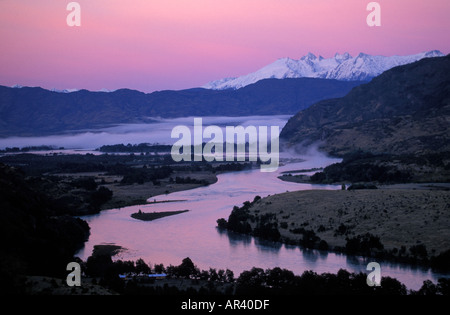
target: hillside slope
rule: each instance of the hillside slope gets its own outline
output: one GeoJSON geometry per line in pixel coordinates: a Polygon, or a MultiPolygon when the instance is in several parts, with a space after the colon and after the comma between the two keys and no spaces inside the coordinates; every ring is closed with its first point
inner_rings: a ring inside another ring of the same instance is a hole
{"type": "Polygon", "coordinates": [[[445,57],[429,58],[410,64],[393,68],[385,72],[368,83],[359,86],[343,97],[319,102],[300,112],[290,119],[282,131],[280,136],[291,144],[299,144],[308,145],[318,142],[320,150],[340,156],[358,150],[366,151],[377,154],[412,154],[417,155],[450,151],[450,55],[445,57]]]}
{"type": "Polygon", "coordinates": [[[38,178],[27,178],[20,170],[0,163],[0,213],[1,217],[0,226],[0,237],[3,242],[0,252],[0,275],[2,279],[0,286],[0,292],[6,292],[10,294],[23,292],[15,292],[18,279],[20,275],[37,275],[56,276],[60,277],[66,275],[66,267],[69,262],[74,261],[74,255],[83,245],[89,236],[89,226],[85,220],[67,215],[66,209],[56,202],[39,185],[38,178]]]}

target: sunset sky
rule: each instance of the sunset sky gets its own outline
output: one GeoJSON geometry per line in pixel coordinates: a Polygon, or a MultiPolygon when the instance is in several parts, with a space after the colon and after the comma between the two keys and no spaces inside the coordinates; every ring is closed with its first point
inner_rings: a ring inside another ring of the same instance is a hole
{"type": "Polygon", "coordinates": [[[406,55],[436,49],[446,54],[450,52],[450,0],[378,0],[381,7],[381,27],[369,27],[366,23],[368,0],[134,0],[130,1],[110,0],[78,0],[81,7],[81,27],[69,27],[66,22],[68,0],[0,0],[0,85],[12,86],[16,84],[49,88],[84,88],[90,90],[129,88],[149,92],[168,89],[176,90],[201,86],[212,80],[248,74],[282,57],[298,59],[309,52],[328,58],[337,53],[349,52],[353,56],[360,52],[379,55],[406,55]]]}

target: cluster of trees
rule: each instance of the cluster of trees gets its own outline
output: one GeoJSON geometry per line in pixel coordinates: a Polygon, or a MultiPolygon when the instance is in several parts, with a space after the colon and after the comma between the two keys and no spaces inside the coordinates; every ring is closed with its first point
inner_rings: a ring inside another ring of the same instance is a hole
{"type": "MultiPolygon", "coordinates": [[[[51,146],[43,145],[39,146],[29,146],[20,148],[18,147],[6,147],[5,149],[1,150],[0,149],[0,153],[17,153],[21,152],[40,151],[49,151],[57,149],[55,148],[51,146]]],[[[65,147],[61,147],[57,150],[63,150],[64,148],[65,147]]]]}
{"type": "Polygon", "coordinates": [[[279,223],[275,214],[273,213],[267,213],[263,215],[256,215],[251,214],[249,209],[262,198],[260,196],[256,196],[252,202],[248,201],[244,202],[242,207],[234,206],[232,211],[229,216],[228,221],[222,217],[216,221],[219,228],[228,230],[239,233],[246,234],[272,241],[281,241],[294,245],[299,245],[308,248],[315,248],[325,250],[329,249],[326,241],[320,239],[313,230],[306,230],[303,227],[289,230],[295,234],[302,234],[301,240],[297,241],[289,239],[282,239],[279,228],[287,228],[285,222],[279,223]]]}
{"type": "Polygon", "coordinates": [[[394,167],[375,165],[369,163],[353,164],[348,165],[341,163],[336,163],[327,167],[321,172],[316,173],[310,178],[313,183],[323,183],[346,182],[368,182],[391,183],[397,183],[408,182],[412,175],[408,172],[398,170],[394,167]]]}
{"type": "Polygon", "coordinates": [[[70,184],[71,185],[77,188],[81,188],[89,191],[93,191],[97,189],[98,188],[98,184],[97,183],[93,177],[79,177],[81,178],[76,178],[71,181],[70,184]]]}
{"type": "Polygon", "coordinates": [[[60,176],[46,176],[42,177],[30,177],[26,179],[31,188],[42,193],[47,195],[47,198],[51,199],[53,204],[61,210],[58,211],[62,214],[77,215],[81,215],[97,213],[101,210],[101,206],[110,200],[113,196],[113,192],[105,186],[99,186],[93,177],[84,177],[76,178],[60,176]]]}
{"type": "Polygon", "coordinates": [[[339,270],[336,274],[328,273],[318,274],[312,271],[306,271],[300,275],[295,275],[292,271],[278,267],[265,269],[254,267],[249,270],[244,271],[236,278],[231,270],[218,270],[211,268],[207,271],[200,271],[189,257],[183,259],[181,265],[165,267],[161,264],[157,264],[152,268],[141,259],[135,262],[129,261],[120,261],[112,262],[110,257],[100,256],[95,258],[91,256],[82,267],[89,276],[95,276],[101,278],[99,283],[123,294],[221,294],[248,295],[321,295],[450,295],[450,279],[439,279],[437,284],[430,281],[424,281],[423,285],[418,291],[408,290],[404,284],[393,278],[387,277],[382,277],[380,287],[371,287],[367,285],[367,273],[351,273],[343,269],[339,270]],[[175,284],[171,287],[166,284],[162,287],[156,287],[141,285],[137,279],[125,282],[118,279],[118,274],[125,273],[143,274],[158,273],[166,273],[168,278],[175,279],[191,279],[197,285],[200,281],[207,282],[208,285],[195,288],[191,287],[182,289],[175,284]],[[217,287],[224,284],[228,284],[227,290],[218,292],[217,287]]]}
{"type": "MultiPolygon", "coordinates": [[[[324,240],[320,239],[320,237],[316,235],[316,234],[313,229],[305,229],[304,227],[300,227],[300,228],[291,229],[290,232],[294,234],[301,234],[302,238],[300,239],[296,245],[299,245],[305,248],[314,249],[324,250],[328,250],[330,248],[329,247],[328,243],[324,240]]],[[[292,244],[297,242],[289,241],[292,244]]]]}
{"type": "MultiPolygon", "coordinates": [[[[123,175],[134,168],[146,166],[156,166],[173,167],[174,162],[170,154],[160,155],[141,155],[137,156],[133,153],[117,155],[113,154],[103,154],[97,155],[89,153],[84,154],[37,155],[39,154],[24,154],[17,154],[0,156],[0,162],[13,166],[18,165],[28,176],[43,176],[47,174],[62,173],[102,172],[112,174],[123,175]]],[[[198,163],[196,164],[178,164],[176,168],[194,169],[197,164],[199,170],[205,168],[203,164],[198,163]]]]}
{"type": "Polygon", "coordinates": [[[450,295],[450,279],[446,278],[442,278],[435,284],[429,280],[425,281],[420,289],[417,291],[407,289],[404,284],[393,278],[389,277],[381,277],[381,286],[377,287],[371,287],[367,285],[367,274],[363,273],[351,273],[343,269],[340,270],[335,274],[328,273],[318,274],[312,271],[306,271],[300,276],[296,275],[291,271],[277,267],[272,269],[262,270],[264,269],[254,267],[249,271],[245,271],[238,277],[237,282],[236,294],[255,294],[259,295],[266,294],[281,294],[312,295],[450,295]]]}
{"type": "Polygon", "coordinates": [[[244,271],[237,280],[236,294],[285,294],[308,295],[369,295],[373,294],[388,295],[405,295],[409,292],[404,285],[397,280],[389,277],[383,277],[381,280],[381,287],[371,287],[367,285],[367,274],[361,273],[351,273],[342,269],[335,274],[328,273],[318,274],[312,271],[306,271],[300,276],[296,275],[291,271],[277,267],[272,269],[262,270],[264,269],[254,267],[249,271],[244,271]]]}
{"type": "Polygon", "coordinates": [[[147,152],[156,152],[154,153],[163,152],[170,152],[172,145],[151,144],[145,143],[135,144],[134,145],[130,144],[124,145],[126,144],[104,145],[97,149],[101,152],[115,153],[130,152],[138,153],[147,152]]]}
{"type": "Polygon", "coordinates": [[[368,182],[391,183],[396,183],[407,182],[412,178],[412,174],[407,171],[399,170],[394,166],[381,165],[380,162],[389,161],[398,157],[383,155],[375,155],[367,152],[357,151],[352,153],[348,154],[343,157],[343,161],[339,163],[335,163],[324,168],[323,172],[318,172],[311,176],[310,180],[314,183],[354,182],[368,182]]]}
{"type": "Polygon", "coordinates": [[[450,249],[442,251],[441,253],[435,256],[431,256],[424,244],[416,244],[407,249],[406,246],[401,246],[400,249],[394,248],[393,250],[387,251],[382,252],[382,255],[393,260],[395,260],[412,264],[419,264],[423,265],[428,266],[437,271],[444,272],[448,272],[450,269],[450,249]]]}
{"type": "MultiPolygon", "coordinates": [[[[441,152],[418,155],[400,155],[374,154],[360,150],[344,155],[342,162],[333,164],[327,167],[321,172],[317,172],[310,178],[313,183],[356,182],[400,183],[407,182],[419,179],[422,174],[420,170],[425,166],[436,169],[450,170],[450,164],[448,162],[450,158],[450,152],[441,152]]],[[[367,187],[359,186],[354,186],[353,189],[361,189],[374,188],[374,186],[367,187]]]]}
{"type": "Polygon", "coordinates": [[[255,216],[251,215],[249,210],[252,205],[256,202],[262,198],[260,196],[256,196],[252,202],[246,201],[244,202],[242,207],[234,206],[229,216],[228,221],[223,218],[218,219],[217,222],[219,228],[227,229],[234,232],[246,234],[252,234],[252,228],[249,221],[255,221],[255,216]]]}
{"type": "Polygon", "coordinates": [[[254,166],[253,165],[252,162],[248,163],[243,163],[231,162],[233,163],[229,163],[219,164],[214,166],[213,169],[216,172],[221,172],[240,171],[250,169],[254,166]]]}
{"type": "Polygon", "coordinates": [[[102,205],[112,199],[113,193],[111,190],[106,187],[102,186],[96,190],[91,193],[89,197],[89,205],[93,210],[94,211],[99,211],[102,205]]]}
{"type": "Polygon", "coordinates": [[[172,179],[174,178],[170,178],[169,182],[174,182],[177,184],[194,184],[207,185],[210,183],[206,180],[199,180],[188,176],[186,177],[182,177],[176,176],[175,180],[172,179]]]}
{"type": "MultiPolygon", "coordinates": [[[[139,258],[136,262],[132,261],[121,261],[123,260],[112,261],[111,256],[107,255],[93,255],[88,258],[86,262],[79,261],[82,269],[87,276],[100,280],[94,280],[102,285],[110,288],[122,294],[149,293],[154,293],[158,290],[154,288],[142,287],[139,288],[135,285],[142,283],[154,282],[154,278],[143,281],[146,275],[153,274],[166,274],[166,277],[172,279],[189,279],[194,280],[197,284],[200,281],[206,281],[210,283],[222,284],[226,283],[230,284],[235,282],[233,271],[229,270],[211,268],[208,270],[200,270],[192,261],[189,257],[184,258],[179,266],[170,265],[166,267],[162,264],[156,264],[152,267],[143,260],[139,258]],[[119,274],[132,275],[129,281],[126,283],[119,278],[119,274]]],[[[169,290],[161,293],[180,293],[180,289],[172,288],[169,290]]],[[[216,293],[212,285],[207,291],[201,291],[204,293],[216,293]]]]}
{"type": "Polygon", "coordinates": [[[132,184],[136,183],[139,184],[143,184],[147,182],[154,182],[156,185],[158,182],[158,180],[169,177],[173,172],[173,168],[169,166],[162,166],[156,167],[154,166],[150,167],[145,166],[141,168],[137,168],[125,166],[121,168],[117,168],[115,172],[118,175],[122,175],[123,177],[120,184],[132,184]]]}
{"type": "Polygon", "coordinates": [[[176,278],[195,279],[211,281],[225,282],[230,283],[234,281],[234,274],[231,270],[227,269],[225,270],[221,269],[217,270],[211,267],[208,271],[204,270],[201,271],[198,267],[195,266],[191,259],[188,257],[183,259],[181,264],[178,266],[168,266],[165,270],[161,264],[160,268],[166,272],[169,277],[176,278]]]}
{"type": "MultiPolygon", "coordinates": [[[[0,162],[13,166],[18,165],[28,176],[44,176],[44,174],[63,173],[99,172],[113,172],[117,165],[132,165],[135,157],[128,155],[96,155],[88,153],[84,155],[80,154],[49,155],[27,154],[23,154],[7,155],[0,157],[0,162]]],[[[155,157],[145,157],[145,161],[149,163],[153,161],[155,157]]]]}
{"type": "Polygon", "coordinates": [[[373,252],[379,250],[377,251],[382,251],[384,248],[383,244],[380,242],[380,238],[369,233],[362,235],[358,235],[351,238],[346,238],[346,242],[345,249],[346,253],[351,254],[362,254],[366,256],[374,256],[373,252]]]}
{"type": "Polygon", "coordinates": [[[102,186],[98,187],[97,183],[93,177],[83,177],[72,180],[70,184],[77,188],[81,188],[89,192],[85,198],[85,201],[93,211],[99,211],[101,206],[112,199],[113,193],[111,190],[106,187],[102,186]]]}
{"type": "Polygon", "coordinates": [[[274,213],[268,213],[260,216],[257,216],[254,218],[256,225],[251,232],[253,236],[268,240],[275,241],[279,241],[281,236],[278,227],[278,222],[274,213]]]}
{"type": "Polygon", "coordinates": [[[153,268],[142,259],[138,259],[137,261],[121,261],[123,260],[112,261],[111,256],[107,255],[93,255],[88,258],[86,262],[87,263],[81,262],[81,266],[86,275],[92,277],[102,277],[113,274],[117,275],[122,274],[144,275],[153,274],[166,274],[168,278],[179,279],[193,279],[224,282],[234,282],[234,273],[228,269],[225,270],[221,269],[217,270],[211,267],[208,271],[198,269],[189,257],[184,258],[181,264],[177,266],[170,265],[166,267],[162,264],[155,264],[153,268]]]}
{"type": "MultiPolygon", "coordinates": [[[[346,189],[349,190],[367,189],[378,189],[378,187],[376,185],[368,183],[354,183],[356,184],[352,184],[346,189]]],[[[345,188],[344,186],[343,189],[345,188]]]]}
{"type": "Polygon", "coordinates": [[[449,271],[450,267],[450,249],[447,250],[442,252],[437,256],[430,258],[430,263],[433,268],[437,270],[449,271]]]}

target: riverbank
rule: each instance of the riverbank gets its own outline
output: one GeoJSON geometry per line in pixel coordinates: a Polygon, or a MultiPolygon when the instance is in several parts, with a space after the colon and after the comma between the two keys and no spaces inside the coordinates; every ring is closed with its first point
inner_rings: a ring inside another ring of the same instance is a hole
{"type": "Polygon", "coordinates": [[[120,208],[135,205],[146,204],[148,199],[154,196],[210,185],[216,182],[218,172],[241,170],[250,166],[245,163],[173,163],[169,155],[139,155],[129,154],[125,155],[63,154],[54,154],[49,155],[31,154],[19,154],[0,156],[0,163],[15,167],[22,171],[33,188],[51,196],[67,214],[78,216],[98,213],[103,210],[120,208]]]}
{"type": "Polygon", "coordinates": [[[154,196],[173,193],[174,192],[198,188],[207,185],[213,184],[218,181],[216,174],[208,171],[180,171],[169,177],[159,180],[156,184],[152,182],[139,183],[135,183],[127,185],[122,184],[113,176],[101,175],[97,177],[97,181],[104,182],[103,186],[105,186],[113,192],[112,198],[101,206],[101,210],[120,208],[136,205],[141,205],[154,202],[149,200],[154,196]],[[179,183],[172,179],[176,177],[183,178],[189,178],[189,182],[179,183]]]}
{"type": "Polygon", "coordinates": [[[437,257],[450,249],[450,196],[445,189],[440,190],[436,189],[406,189],[344,190],[316,190],[291,192],[273,195],[246,204],[241,208],[234,209],[227,222],[223,220],[218,221],[219,225],[236,231],[291,244],[302,245],[306,247],[345,252],[351,254],[394,258],[408,262],[429,262],[433,257],[437,257]]]}

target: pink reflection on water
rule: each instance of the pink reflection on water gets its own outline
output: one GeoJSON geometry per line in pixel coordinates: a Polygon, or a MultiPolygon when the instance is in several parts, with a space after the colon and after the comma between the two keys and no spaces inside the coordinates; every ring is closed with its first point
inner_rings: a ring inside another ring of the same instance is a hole
{"type": "MultiPolygon", "coordinates": [[[[282,171],[324,166],[334,161],[322,157],[309,162],[290,164],[273,173],[263,173],[257,170],[220,174],[218,178],[218,182],[210,186],[153,197],[148,201],[175,201],[171,202],[142,205],[104,211],[100,214],[83,217],[91,226],[91,235],[85,247],[77,256],[85,260],[91,255],[94,244],[113,243],[127,248],[116,258],[124,260],[134,260],[141,258],[150,264],[179,265],[184,257],[190,257],[201,270],[212,268],[233,270],[236,275],[255,266],[263,268],[283,267],[299,274],[306,270],[313,270],[318,273],[335,272],[342,268],[355,272],[365,272],[367,261],[360,258],[330,253],[322,253],[318,251],[302,250],[297,247],[259,240],[252,237],[219,231],[216,227],[217,218],[228,218],[233,206],[241,206],[244,201],[251,201],[257,195],[264,197],[268,195],[289,191],[313,189],[341,189],[339,185],[314,185],[283,182],[277,178],[282,171]],[[148,212],[191,210],[188,212],[147,222],[132,219],[129,215],[140,210],[148,212]]],[[[435,276],[426,271],[395,265],[382,264],[384,274],[398,279],[409,287],[418,289],[424,280],[435,276]]]]}

